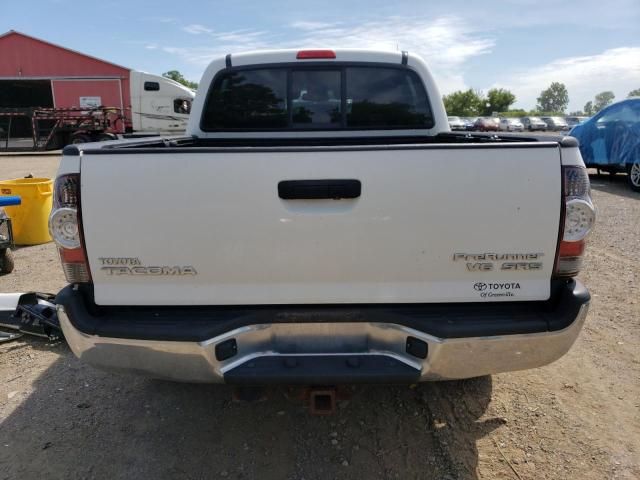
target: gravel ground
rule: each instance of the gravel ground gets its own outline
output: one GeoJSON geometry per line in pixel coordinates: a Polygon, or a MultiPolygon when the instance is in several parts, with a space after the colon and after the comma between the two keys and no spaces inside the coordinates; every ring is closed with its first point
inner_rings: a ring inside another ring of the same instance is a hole
{"type": "MultiPolygon", "coordinates": [[[[311,417],[300,403],[286,399],[283,390],[274,390],[265,403],[241,404],[231,402],[231,390],[226,386],[176,384],[97,371],[79,362],[64,344],[53,345],[27,337],[0,347],[0,479],[55,478],[140,478],[383,479],[564,479],[640,479],[640,262],[640,195],[630,192],[623,176],[591,176],[599,216],[598,225],[589,242],[586,268],[581,277],[594,295],[586,326],[572,351],[558,362],[543,368],[459,382],[430,383],[412,387],[386,387],[346,389],[336,416],[311,417]]],[[[15,272],[0,279],[0,292],[35,290],[56,292],[64,283],[54,247],[50,244],[17,250],[15,272]]],[[[0,179],[27,174],[54,176],[57,157],[0,157],[0,179]]]]}

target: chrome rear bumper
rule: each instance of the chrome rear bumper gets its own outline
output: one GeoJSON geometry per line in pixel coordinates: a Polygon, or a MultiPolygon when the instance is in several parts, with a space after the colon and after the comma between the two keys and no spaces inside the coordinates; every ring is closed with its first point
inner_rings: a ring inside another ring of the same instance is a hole
{"type": "Polygon", "coordinates": [[[446,380],[467,378],[508,371],[527,369],[549,364],[564,355],[574,343],[584,323],[589,305],[588,301],[579,306],[574,320],[563,329],[533,333],[455,338],[439,338],[399,324],[374,322],[270,323],[247,325],[203,341],[145,340],[107,337],[83,333],[72,324],[63,305],[58,305],[58,316],[68,344],[77,357],[93,366],[105,369],[140,373],[148,376],[186,382],[241,382],[269,383],[274,381],[311,384],[347,381],[377,382],[446,380]],[[347,375],[340,371],[317,377],[317,369],[304,370],[309,366],[322,363],[323,359],[331,361],[331,368],[339,368],[344,363],[350,369],[347,375]],[[419,358],[407,352],[407,342],[410,337],[426,343],[428,347],[426,358],[419,358]],[[363,370],[378,367],[380,359],[386,360],[391,373],[376,379],[375,372],[363,370]],[[224,359],[215,348],[220,345],[232,345],[235,339],[235,349],[231,357],[224,359]],[[268,360],[269,365],[247,376],[253,366],[268,360]],[[261,380],[260,374],[265,368],[273,370],[261,380]],[[395,379],[393,372],[401,372],[395,379]]]}

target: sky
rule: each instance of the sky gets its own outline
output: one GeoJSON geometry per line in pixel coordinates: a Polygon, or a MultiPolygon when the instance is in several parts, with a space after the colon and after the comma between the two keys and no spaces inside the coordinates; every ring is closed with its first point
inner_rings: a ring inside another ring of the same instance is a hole
{"type": "Polygon", "coordinates": [[[228,53],[275,48],[342,47],[405,50],[423,57],[427,62],[443,94],[468,87],[484,92],[493,87],[507,88],[517,96],[515,108],[533,109],[540,92],[554,81],[564,82],[569,92],[569,110],[579,110],[600,91],[611,90],[619,100],[640,86],[640,0],[485,0],[411,1],[391,0],[251,1],[101,0],[0,0],[0,33],[12,29],[131,68],[158,74],[170,70],[179,70],[188,79],[198,81],[210,60],[228,53]]]}

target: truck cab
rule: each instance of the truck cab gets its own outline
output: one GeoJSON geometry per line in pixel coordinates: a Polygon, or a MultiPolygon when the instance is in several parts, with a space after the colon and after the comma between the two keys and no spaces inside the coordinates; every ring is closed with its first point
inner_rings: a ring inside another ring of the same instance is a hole
{"type": "Polygon", "coordinates": [[[147,133],[183,133],[187,125],[195,92],[174,80],[160,76],[138,71],[131,71],[130,75],[132,108],[131,115],[133,131],[147,133]]]}

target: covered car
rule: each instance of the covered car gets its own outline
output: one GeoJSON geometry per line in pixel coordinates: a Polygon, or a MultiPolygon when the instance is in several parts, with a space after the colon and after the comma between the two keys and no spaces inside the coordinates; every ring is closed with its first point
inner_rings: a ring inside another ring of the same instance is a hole
{"type": "Polygon", "coordinates": [[[629,185],[634,191],[640,191],[640,98],[630,98],[611,105],[604,109],[587,121],[574,127],[569,134],[579,140],[581,153],[587,167],[595,168],[613,173],[618,172],[627,172],[629,185]]]}

